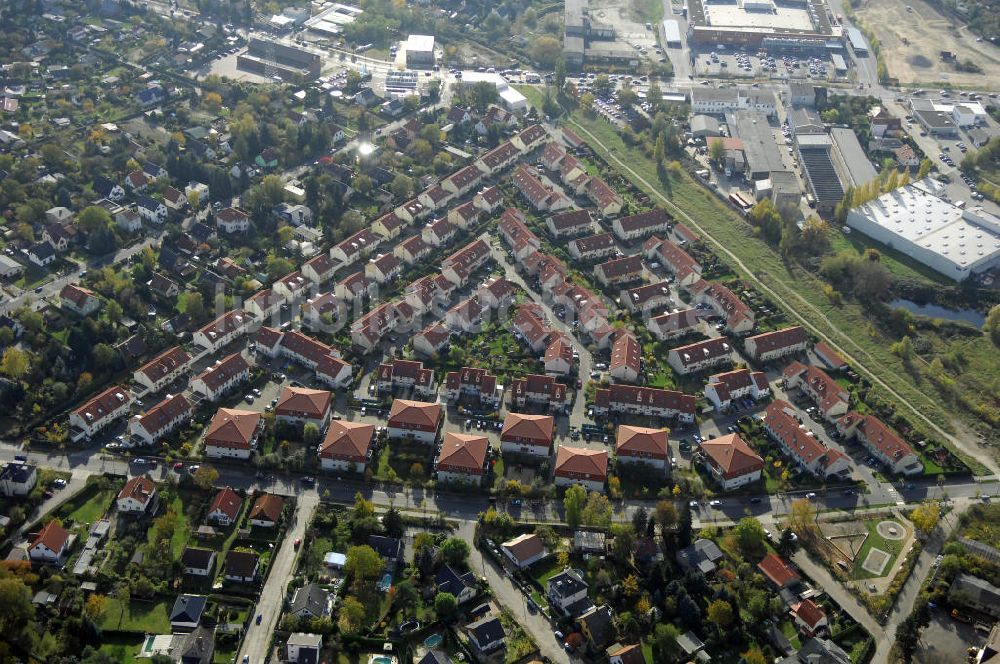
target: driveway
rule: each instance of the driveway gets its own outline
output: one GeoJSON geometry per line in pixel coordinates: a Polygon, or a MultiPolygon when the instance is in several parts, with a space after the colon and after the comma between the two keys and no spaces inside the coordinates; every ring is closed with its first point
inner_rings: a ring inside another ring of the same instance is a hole
{"type": "Polygon", "coordinates": [[[298,494],[297,506],[288,529],[278,551],[272,559],[270,572],[261,593],[256,609],[258,615],[263,615],[259,626],[254,618],[251,622],[236,660],[240,662],[245,655],[251,663],[263,662],[268,658],[267,648],[280,616],[287,586],[294,573],[298,552],[294,545],[295,540],[304,536],[306,526],[311,520],[319,501],[319,494],[314,490],[298,494]]]}

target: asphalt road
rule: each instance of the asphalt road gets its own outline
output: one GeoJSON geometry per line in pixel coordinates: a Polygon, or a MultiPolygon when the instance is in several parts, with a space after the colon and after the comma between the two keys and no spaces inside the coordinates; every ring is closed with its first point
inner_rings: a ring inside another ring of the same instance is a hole
{"type": "MultiPolygon", "coordinates": [[[[541,654],[547,657],[556,664],[568,664],[571,660],[570,656],[563,650],[562,645],[555,637],[552,626],[541,612],[530,612],[527,607],[527,598],[514,584],[511,578],[490,558],[485,556],[475,547],[470,547],[470,569],[486,578],[496,600],[505,607],[531,637],[538,646],[541,654]]],[[[473,538],[474,522],[464,521],[456,533],[471,543],[473,538]]]]}
{"type": "Polygon", "coordinates": [[[244,657],[248,657],[248,661],[255,663],[268,660],[267,648],[282,611],[287,585],[294,574],[299,551],[294,543],[304,537],[306,526],[311,520],[319,501],[319,496],[315,489],[299,493],[296,509],[292,516],[292,520],[278,551],[271,560],[271,568],[256,607],[257,616],[261,617],[259,625],[256,620],[251,620],[238,655],[238,661],[242,662],[244,657]]]}

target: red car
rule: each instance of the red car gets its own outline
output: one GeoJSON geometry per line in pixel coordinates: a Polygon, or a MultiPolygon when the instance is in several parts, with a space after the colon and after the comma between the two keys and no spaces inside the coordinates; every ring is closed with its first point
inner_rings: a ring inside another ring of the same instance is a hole
{"type": "Polygon", "coordinates": [[[183,470],[184,466],[184,462],[175,462],[172,467],[174,471],[179,471],[183,470]]]}

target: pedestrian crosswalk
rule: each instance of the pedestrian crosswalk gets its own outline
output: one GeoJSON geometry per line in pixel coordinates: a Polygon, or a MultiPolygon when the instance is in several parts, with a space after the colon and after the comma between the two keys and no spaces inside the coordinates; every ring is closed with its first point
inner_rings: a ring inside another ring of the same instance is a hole
{"type": "Polygon", "coordinates": [[[893,501],[895,502],[896,506],[905,506],[906,502],[899,493],[895,486],[889,483],[884,483],[882,486],[893,501]]]}

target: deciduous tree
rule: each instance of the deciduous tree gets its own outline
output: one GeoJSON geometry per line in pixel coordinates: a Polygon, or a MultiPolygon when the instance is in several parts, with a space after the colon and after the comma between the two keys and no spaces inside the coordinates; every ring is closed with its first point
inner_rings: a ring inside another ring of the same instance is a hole
{"type": "Polygon", "coordinates": [[[366,613],[364,605],[356,598],[352,596],[349,596],[344,599],[339,608],[339,618],[338,623],[341,630],[346,633],[353,633],[358,631],[361,627],[365,617],[366,613]]]}
{"type": "Polygon", "coordinates": [[[574,528],[580,525],[583,517],[583,510],[587,500],[587,494],[586,489],[579,485],[573,485],[566,490],[563,501],[566,521],[569,526],[574,528]]]}
{"type": "Polygon", "coordinates": [[[192,475],[193,482],[200,488],[204,490],[209,490],[215,485],[219,478],[219,473],[213,466],[206,464],[201,464],[197,471],[192,475]]]}

